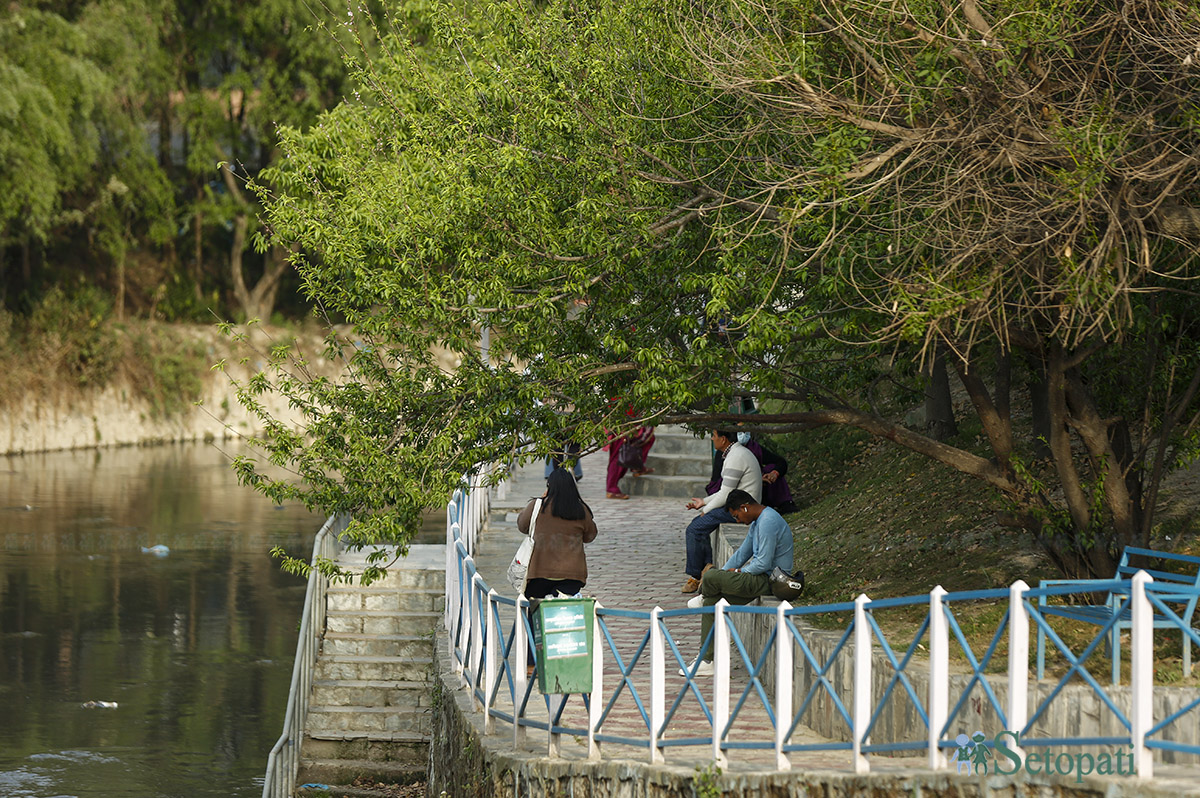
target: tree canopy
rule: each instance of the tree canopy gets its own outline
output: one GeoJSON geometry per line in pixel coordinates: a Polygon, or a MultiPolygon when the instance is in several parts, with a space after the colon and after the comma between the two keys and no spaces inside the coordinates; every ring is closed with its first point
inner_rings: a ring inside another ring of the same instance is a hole
{"type": "Polygon", "coordinates": [[[346,84],[345,48],[372,45],[358,30],[371,31],[370,9],[347,16],[346,10],[288,0],[246,4],[184,0],[92,0],[88,2],[8,3],[0,12],[0,243],[0,307],[29,315],[55,286],[74,292],[81,282],[112,295],[118,318],[130,313],[174,320],[233,316],[269,318],[287,270],[281,250],[254,250],[259,206],[242,185],[278,156],[276,125],[305,129],[321,111],[341,101],[346,84]]]}
{"type": "Polygon", "coordinates": [[[266,444],[274,462],[295,466],[306,486],[264,481],[243,461],[243,476],[270,494],[357,513],[357,535],[404,542],[412,517],[478,464],[538,456],[566,437],[589,446],[644,420],[710,424],[729,422],[735,397],[754,396],[764,405],[753,426],[766,431],[848,423],[916,450],[999,488],[1013,505],[1013,518],[1070,573],[1102,573],[1122,544],[1149,538],[1161,472],[1196,447],[1200,361],[1194,278],[1200,109],[1200,10],[1186,2],[1040,0],[852,2],[728,0],[708,3],[587,2],[432,4],[419,35],[400,24],[353,73],[358,91],[309,130],[284,130],[280,158],[257,185],[275,242],[292,247],[306,294],[352,332],[331,337],[332,350],[346,355],[354,376],[341,384],[311,379],[278,348],[270,370],[245,388],[245,400],[271,388],[288,393],[310,420],[300,433],[272,425],[266,444]],[[874,409],[870,388],[888,368],[949,362],[970,396],[988,451],[907,428],[874,409]],[[1013,417],[1032,416],[1043,440],[1021,433],[1013,417]]]}

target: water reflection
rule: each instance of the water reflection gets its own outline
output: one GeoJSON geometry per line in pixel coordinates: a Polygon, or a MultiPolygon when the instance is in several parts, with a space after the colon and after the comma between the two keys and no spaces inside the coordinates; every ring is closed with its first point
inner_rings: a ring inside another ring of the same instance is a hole
{"type": "Polygon", "coordinates": [[[281,730],[304,582],[281,572],[267,553],[276,544],[298,553],[307,550],[321,520],[300,507],[280,507],[236,484],[225,455],[212,446],[196,444],[38,455],[0,460],[0,711],[0,796],[249,796],[259,794],[266,753],[281,730]],[[170,547],[165,558],[140,552],[156,543],[170,547]],[[117,702],[116,709],[83,708],[88,701],[117,702]]]}

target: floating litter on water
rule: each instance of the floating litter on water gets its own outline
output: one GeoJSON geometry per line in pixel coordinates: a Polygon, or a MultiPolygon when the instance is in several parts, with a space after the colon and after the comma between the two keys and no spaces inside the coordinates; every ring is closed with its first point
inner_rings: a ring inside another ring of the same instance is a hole
{"type": "Polygon", "coordinates": [[[118,708],[118,702],[108,701],[89,701],[82,704],[81,707],[87,709],[114,709],[118,708]]]}
{"type": "Polygon", "coordinates": [[[164,557],[168,555],[170,551],[168,546],[162,544],[158,544],[150,547],[141,547],[141,552],[146,553],[153,554],[159,557],[164,557]]]}

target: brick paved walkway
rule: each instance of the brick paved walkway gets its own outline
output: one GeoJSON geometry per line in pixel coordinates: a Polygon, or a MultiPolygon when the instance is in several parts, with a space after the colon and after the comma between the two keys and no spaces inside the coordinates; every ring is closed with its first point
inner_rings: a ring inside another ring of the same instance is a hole
{"type": "MultiPolygon", "coordinates": [[[[684,607],[689,597],[679,591],[685,578],[683,530],[697,512],[685,508],[686,498],[656,498],[635,496],[628,500],[606,499],[604,489],[605,451],[585,458],[581,494],[591,507],[599,529],[598,538],[586,548],[590,576],[583,594],[595,597],[603,607],[649,613],[655,606],[668,610],[684,607]]],[[[514,525],[517,510],[545,489],[540,465],[520,468],[501,499],[493,495],[493,521],[479,539],[476,563],[482,578],[501,595],[511,594],[504,572],[521,538],[514,525]],[[506,520],[499,519],[502,510],[508,510],[506,520]]],[[[667,649],[666,709],[670,719],[664,737],[667,741],[709,737],[711,726],[696,696],[687,687],[668,642],[667,649]],[[685,695],[672,716],[672,706],[680,692],[685,695]]],[[[752,691],[733,725],[730,740],[771,742],[774,732],[760,698],[752,691]]],[[[603,727],[604,734],[645,739],[647,726],[627,687],[615,702],[603,727]]],[[[608,625],[622,659],[628,663],[646,636],[647,623],[640,620],[612,619],[608,625]]],[[[666,625],[685,659],[690,662],[699,648],[699,619],[687,617],[668,620],[666,625]]],[[[793,768],[850,770],[849,751],[792,753],[793,768]]],[[[730,767],[735,770],[774,770],[774,750],[741,749],[730,752],[730,767]]],[[[665,747],[668,765],[702,766],[712,760],[711,744],[665,747]]],[[[649,712],[649,649],[648,645],[632,671],[632,683],[649,712]]],[[[621,679],[616,660],[606,643],[603,648],[606,707],[621,679]]],[[[646,747],[607,743],[603,747],[603,756],[648,760],[646,747]]],[[[563,715],[563,726],[585,728],[588,723],[581,699],[573,697],[563,715]]],[[[885,771],[919,766],[924,759],[875,757],[871,769],[885,771]]],[[[731,678],[731,709],[735,707],[749,680],[747,669],[736,663],[731,678]]],[[[829,743],[802,725],[792,735],[792,743],[829,743]]],[[[527,712],[531,718],[545,720],[545,700],[535,690],[527,712]]],[[[586,756],[586,739],[562,743],[563,756],[586,756]]],[[[696,679],[696,685],[711,711],[713,692],[711,677],[696,679]]],[[[545,747],[545,732],[529,730],[530,748],[545,747]]],[[[512,734],[507,723],[497,723],[497,734],[512,734]]],[[[509,711],[506,687],[497,706],[509,711]]],[[[771,656],[766,667],[775,667],[771,656]]]]}
{"type": "MultiPolygon", "coordinates": [[[[655,498],[634,495],[630,500],[608,500],[604,492],[605,451],[585,458],[581,493],[593,510],[600,534],[587,548],[589,580],[583,592],[607,608],[647,612],[658,606],[666,610],[684,607],[688,596],[678,592],[684,578],[683,529],[696,512],[685,509],[686,498],[655,498]]],[[[515,530],[516,511],[545,490],[541,465],[520,468],[501,498],[493,493],[491,525],[480,537],[475,559],[482,578],[501,595],[511,595],[504,572],[522,536],[515,530]]],[[[663,734],[666,741],[710,736],[710,724],[695,697],[687,692],[668,644],[667,652],[667,713],[681,692],[686,694],[663,734]]],[[[761,701],[751,693],[734,724],[729,739],[736,742],[772,740],[774,733],[761,701]]],[[[647,737],[646,724],[626,688],[614,705],[602,729],[605,734],[636,738],[647,737]]],[[[853,771],[850,751],[791,752],[788,757],[794,771],[853,771]]],[[[1157,764],[1154,785],[1163,794],[1195,794],[1196,767],[1157,764]]],[[[735,773],[760,773],[776,770],[773,749],[730,749],[728,771],[735,773]]],[[[619,652],[626,663],[641,643],[647,627],[644,621],[614,619],[609,625],[619,652]]],[[[711,743],[688,746],[665,747],[666,764],[691,768],[708,766],[712,761],[711,743]]],[[[667,626],[686,660],[694,659],[699,643],[699,620],[691,618],[668,619],[667,626]]],[[[891,757],[878,755],[870,757],[871,773],[901,775],[926,770],[926,756],[891,757]]],[[[605,759],[649,761],[647,746],[604,743],[601,754],[605,759]]],[[[632,671],[632,683],[649,711],[649,646],[632,671]]],[[[621,675],[609,646],[604,645],[604,705],[608,705],[621,675]]],[[[561,725],[586,729],[587,715],[580,697],[570,698],[561,725]]],[[[559,755],[569,760],[588,756],[585,736],[563,737],[559,755]]],[[[735,661],[731,677],[731,709],[736,705],[748,682],[748,672],[735,661]]],[[[498,721],[487,743],[503,750],[511,747],[511,725],[498,721]]],[[[534,688],[526,714],[532,719],[546,721],[547,701],[534,688]]],[[[830,743],[802,724],[793,731],[791,742],[797,744],[830,743]]],[[[546,752],[546,732],[529,728],[524,751],[546,752]]],[[[695,684],[710,707],[713,699],[712,678],[698,678],[695,684]]],[[[506,687],[495,705],[503,711],[512,711],[506,687]]],[[[1122,783],[1122,778],[1096,779],[1111,786],[1122,783]]],[[[511,627],[512,617],[502,615],[505,629],[511,627]]]]}

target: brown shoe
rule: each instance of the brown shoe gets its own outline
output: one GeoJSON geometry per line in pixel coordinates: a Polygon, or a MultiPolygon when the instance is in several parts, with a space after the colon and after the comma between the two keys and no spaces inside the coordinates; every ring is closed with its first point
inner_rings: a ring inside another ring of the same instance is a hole
{"type": "Polygon", "coordinates": [[[700,580],[694,577],[689,576],[681,589],[681,593],[688,594],[698,593],[700,586],[700,580]]]}
{"type": "Polygon", "coordinates": [[[613,499],[626,500],[630,498],[628,494],[620,493],[606,492],[606,498],[613,499]]]}

